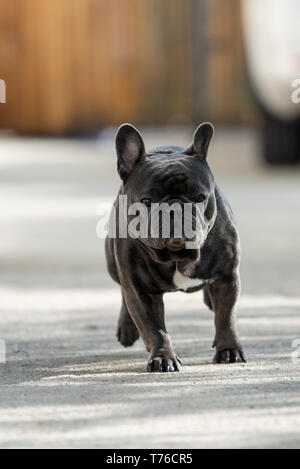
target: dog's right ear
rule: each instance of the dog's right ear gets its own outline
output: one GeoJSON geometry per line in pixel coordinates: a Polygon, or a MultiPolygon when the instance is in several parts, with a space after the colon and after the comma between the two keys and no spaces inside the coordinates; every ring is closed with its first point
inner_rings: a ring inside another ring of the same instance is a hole
{"type": "Polygon", "coordinates": [[[121,178],[125,183],[129,175],[137,162],[145,153],[145,146],[142,138],[140,134],[137,129],[133,126],[129,124],[124,124],[117,130],[116,141],[116,150],[118,158],[118,171],[121,178]]]}

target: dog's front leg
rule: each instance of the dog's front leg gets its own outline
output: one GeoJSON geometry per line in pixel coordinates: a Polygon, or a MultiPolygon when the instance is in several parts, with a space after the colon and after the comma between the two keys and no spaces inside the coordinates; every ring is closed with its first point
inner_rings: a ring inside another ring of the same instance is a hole
{"type": "Polygon", "coordinates": [[[132,346],[139,337],[139,333],[136,326],[131,317],[128,311],[125,301],[123,293],[122,294],[122,304],[118,324],[117,331],[116,335],[120,343],[125,347],[132,346]]]}
{"type": "Polygon", "coordinates": [[[238,274],[233,274],[232,279],[221,279],[212,284],[208,288],[209,294],[214,312],[215,312],[215,323],[216,331],[214,345],[216,348],[216,353],[214,359],[214,363],[233,363],[239,361],[246,361],[241,344],[240,344],[236,328],[236,314],[235,307],[239,295],[240,283],[238,274]]]}
{"type": "Polygon", "coordinates": [[[129,313],[137,328],[145,344],[146,348],[150,355],[147,367],[147,371],[158,371],[162,372],[175,371],[179,371],[180,367],[180,362],[178,358],[175,354],[172,347],[170,338],[166,329],[164,315],[164,307],[162,295],[145,294],[133,288],[127,289],[123,291],[125,300],[129,313]]]}

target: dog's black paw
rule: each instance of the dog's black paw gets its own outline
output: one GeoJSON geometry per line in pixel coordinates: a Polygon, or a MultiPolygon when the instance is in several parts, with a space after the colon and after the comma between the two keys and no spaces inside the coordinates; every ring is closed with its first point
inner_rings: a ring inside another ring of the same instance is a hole
{"type": "Polygon", "coordinates": [[[217,350],[213,360],[215,364],[225,364],[242,362],[246,363],[246,359],[242,349],[240,348],[227,348],[229,349],[217,350]]]}
{"type": "Polygon", "coordinates": [[[175,356],[172,358],[160,356],[152,356],[148,362],[147,367],[147,371],[150,372],[171,372],[180,371],[181,366],[181,362],[179,358],[175,356]]]}
{"type": "Polygon", "coordinates": [[[139,333],[135,325],[130,323],[122,323],[120,324],[119,324],[117,329],[116,336],[118,340],[124,347],[128,347],[133,345],[138,339],[139,337],[139,333]]]}

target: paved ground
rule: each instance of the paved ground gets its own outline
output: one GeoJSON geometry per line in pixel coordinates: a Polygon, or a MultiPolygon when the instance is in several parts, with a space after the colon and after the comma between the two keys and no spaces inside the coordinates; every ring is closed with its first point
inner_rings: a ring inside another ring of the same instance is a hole
{"type": "MultiPolygon", "coordinates": [[[[0,447],[74,447],[147,448],[300,447],[300,354],[297,362],[297,349],[292,347],[292,342],[300,338],[300,251],[299,246],[300,170],[272,170],[261,167],[258,158],[257,137],[253,132],[219,131],[211,149],[210,161],[218,181],[232,202],[240,228],[243,250],[242,274],[243,288],[239,311],[239,328],[249,361],[247,365],[212,365],[213,322],[211,313],[203,306],[201,293],[186,295],[178,293],[167,296],[167,323],[176,351],[185,364],[182,372],[174,374],[146,374],[145,367],[147,356],[140,341],[131,349],[121,349],[114,336],[120,302],[119,291],[106,274],[103,253],[103,242],[95,236],[98,203],[111,200],[118,187],[111,131],[106,131],[98,141],[37,140],[3,137],[0,141],[0,261],[0,337],[6,344],[6,364],[0,364],[0,447]]],[[[187,143],[190,135],[184,128],[164,131],[146,130],[146,144],[187,143]]]]}

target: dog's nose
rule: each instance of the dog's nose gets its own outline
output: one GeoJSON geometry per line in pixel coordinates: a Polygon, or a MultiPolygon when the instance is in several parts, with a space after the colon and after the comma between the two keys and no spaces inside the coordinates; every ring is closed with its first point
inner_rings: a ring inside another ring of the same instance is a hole
{"type": "Polygon", "coordinates": [[[168,240],[166,244],[167,248],[173,250],[179,250],[184,248],[185,242],[183,239],[177,238],[172,238],[168,240]]]}

